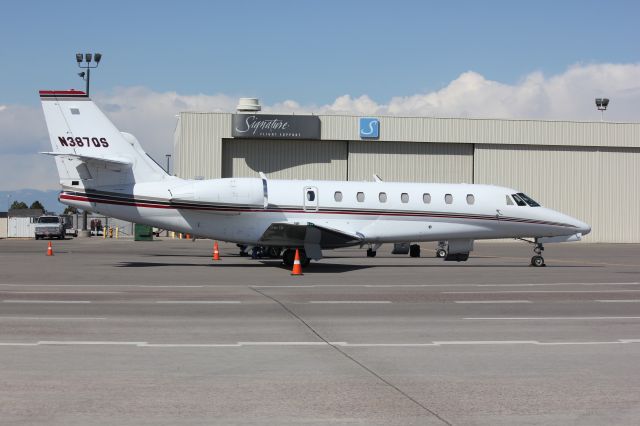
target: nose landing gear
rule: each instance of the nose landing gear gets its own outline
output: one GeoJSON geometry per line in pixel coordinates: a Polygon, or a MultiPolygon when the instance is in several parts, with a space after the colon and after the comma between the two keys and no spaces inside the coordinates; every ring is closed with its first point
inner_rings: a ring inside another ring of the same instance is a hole
{"type": "Polygon", "coordinates": [[[542,267],[546,266],[544,259],[541,255],[541,254],[544,249],[543,244],[536,241],[535,246],[533,250],[535,254],[531,259],[531,266],[538,267],[542,267]]]}

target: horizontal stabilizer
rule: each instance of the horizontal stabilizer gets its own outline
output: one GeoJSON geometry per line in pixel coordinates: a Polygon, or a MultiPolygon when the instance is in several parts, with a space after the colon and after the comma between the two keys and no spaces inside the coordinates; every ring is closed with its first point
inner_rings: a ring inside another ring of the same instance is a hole
{"type": "Polygon", "coordinates": [[[123,158],[115,158],[111,157],[107,158],[103,157],[76,154],[60,152],[39,152],[42,154],[54,156],[62,158],[76,159],[85,162],[93,162],[110,164],[122,166],[127,166],[131,167],[133,163],[131,160],[123,158]]]}

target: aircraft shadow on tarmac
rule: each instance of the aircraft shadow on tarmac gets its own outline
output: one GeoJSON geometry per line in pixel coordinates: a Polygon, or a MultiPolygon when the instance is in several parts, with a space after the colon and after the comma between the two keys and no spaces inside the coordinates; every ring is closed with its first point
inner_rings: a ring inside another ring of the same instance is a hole
{"type": "MultiPolygon", "coordinates": [[[[368,265],[340,264],[325,262],[313,263],[303,269],[305,272],[314,273],[334,273],[347,272],[365,269],[385,267],[420,268],[449,268],[453,267],[460,268],[528,268],[531,266],[526,264],[508,265],[485,265],[463,264],[440,264],[436,265],[430,264],[384,264],[380,263],[368,265]]],[[[160,267],[174,266],[200,267],[221,268],[252,268],[268,266],[289,270],[290,268],[286,266],[277,260],[270,261],[264,260],[242,263],[226,263],[220,262],[204,264],[200,263],[170,262],[141,262],[137,261],[129,262],[122,262],[116,265],[116,267],[131,268],[160,267]]],[[[603,267],[596,265],[551,265],[550,268],[598,268],[603,267]]]]}
{"type": "MultiPolygon", "coordinates": [[[[266,266],[274,267],[282,269],[289,270],[290,268],[285,266],[279,261],[266,261],[262,261],[230,264],[221,262],[213,264],[174,262],[122,262],[114,266],[124,268],[142,268],[165,267],[179,267],[183,266],[190,267],[227,268],[262,268],[266,266]]],[[[356,265],[340,264],[322,263],[320,264],[310,265],[304,268],[304,272],[323,273],[332,273],[347,272],[356,270],[372,268],[378,265],[356,265]]]]}

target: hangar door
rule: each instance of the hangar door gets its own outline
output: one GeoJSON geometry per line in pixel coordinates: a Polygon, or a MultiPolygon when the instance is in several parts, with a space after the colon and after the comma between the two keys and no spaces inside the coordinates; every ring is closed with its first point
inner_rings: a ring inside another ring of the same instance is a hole
{"type": "Polygon", "coordinates": [[[385,181],[425,182],[442,183],[473,183],[473,144],[441,143],[394,142],[366,141],[349,141],[349,180],[372,180],[372,175],[377,174],[385,181]]]}
{"type": "Polygon", "coordinates": [[[526,193],[546,207],[557,210],[589,223],[592,227],[592,232],[584,238],[586,242],[640,243],[640,222],[637,215],[640,210],[640,194],[636,189],[636,183],[640,181],[640,148],[575,147],[516,145],[483,145],[477,144],[475,156],[475,171],[476,183],[496,184],[518,189],[526,193]]]}
{"type": "Polygon", "coordinates": [[[223,147],[222,177],[256,177],[260,171],[264,172],[268,177],[278,179],[347,180],[347,150],[348,146],[346,141],[275,140],[231,139],[224,139],[223,147]]]}

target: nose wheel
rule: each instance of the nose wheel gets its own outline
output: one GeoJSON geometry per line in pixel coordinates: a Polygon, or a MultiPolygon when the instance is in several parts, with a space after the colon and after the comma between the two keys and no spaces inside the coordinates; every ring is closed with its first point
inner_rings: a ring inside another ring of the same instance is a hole
{"type": "Polygon", "coordinates": [[[544,259],[541,255],[541,254],[544,249],[542,243],[538,243],[536,242],[533,250],[535,254],[531,259],[531,266],[538,267],[542,267],[546,266],[544,259]]]}

